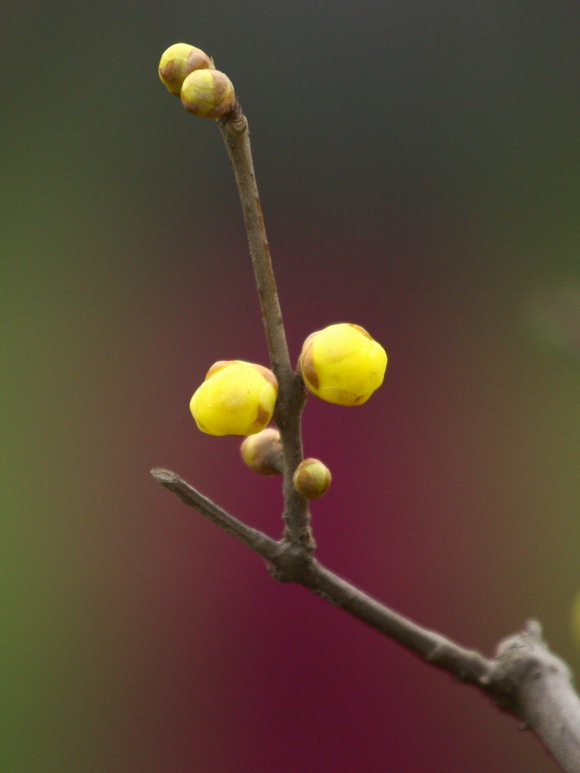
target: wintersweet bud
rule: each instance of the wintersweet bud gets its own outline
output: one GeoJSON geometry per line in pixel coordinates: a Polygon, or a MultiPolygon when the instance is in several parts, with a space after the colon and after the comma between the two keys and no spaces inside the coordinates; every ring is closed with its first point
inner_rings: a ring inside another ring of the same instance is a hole
{"type": "Polygon", "coordinates": [[[227,75],[215,69],[203,69],[191,72],[184,80],[181,89],[181,102],[187,111],[203,117],[218,118],[230,112],[236,103],[236,99],[233,85],[227,75]]]}
{"type": "Polygon", "coordinates": [[[349,323],[341,323],[331,325],[308,336],[303,345],[300,357],[300,367],[305,384],[312,393],[325,401],[346,406],[360,405],[366,402],[375,390],[382,384],[387,364],[387,354],[381,345],[373,339],[365,329],[357,325],[349,323]]]}
{"type": "Polygon", "coordinates": [[[321,461],[314,458],[308,458],[299,463],[294,473],[293,482],[295,489],[309,499],[315,499],[321,497],[329,488],[332,478],[330,471],[321,461]]]}
{"type": "Polygon", "coordinates": [[[187,75],[196,70],[203,69],[214,69],[213,59],[200,49],[185,43],[178,43],[169,47],[161,56],[158,70],[160,79],[172,94],[179,96],[183,82],[187,75]]]}
{"type": "Polygon", "coordinates": [[[207,434],[218,435],[251,435],[264,429],[270,421],[274,410],[278,393],[278,385],[274,374],[268,369],[260,365],[237,360],[235,361],[217,361],[208,371],[204,381],[191,398],[190,409],[199,429],[207,434]]]}
{"type": "Polygon", "coordinates": [[[267,428],[262,431],[246,438],[241,445],[240,449],[242,458],[246,465],[258,473],[266,475],[274,475],[281,474],[283,470],[283,456],[279,430],[272,428],[267,428]]]}

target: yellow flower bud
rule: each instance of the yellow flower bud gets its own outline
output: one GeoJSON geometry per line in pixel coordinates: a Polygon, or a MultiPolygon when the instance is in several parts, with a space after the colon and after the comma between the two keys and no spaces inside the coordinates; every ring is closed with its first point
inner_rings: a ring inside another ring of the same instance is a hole
{"type": "Polygon", "coordinates": [[[337,404],[350,406],[364,404],[376,389],[382,384],[387,364],[387,355],[383,347],[372,338],[368,332],[358,325],[347,323],[339,323],[327,327],[308,336],[304,343],[300,357],[300,367],[305,384],[312,393],[326,401],[337,404]]]}
{"type": "Polygon", "coordinates": [[[217,435],[251,435],[264,429],[270,421],[274,410],[278,392],[277,380],[272,372],[261,365],[240,361],[218,361],[210,368],[203,383],[196,391],[190,400],[190,410],[200,430],[208,434],[217,435]]]}
{"type": "Polygon", "coordinates": [[[315,499],[321,497],[329,488],[332,478],[330,471],[321,461],[313,458],[308,458],[299,463],[295,471],[293,478],[293,482],[295,489],[309,499],[315,499]]]}
{"type": "Polygon", "coordinates": [[[267,428],[260,432],[246,438],[241,445],[241,456],[248,467],[261,474],[268,475],[275,475],[283,473],[283,461],[282,448],[279,431],[273,428],[267,428]]]}
{"type": "Polygon", "coordinates": [[[235,104],[236,100],[233,84],[225,74],[216,70],[205,69],[192,71],[183,82],[181,90],[181,101],[187,111],[197,115],[213,118],[221,117],[231,111],[235,104]]]}
{"type": "Polygon", "coordinates": [[[203,69],[214,69],[213,59],[200,49],[184,43],[178,43],[169,47],[162,55],[158,70],[160,79],[172,94],[179,96],[183,82],[187,75],[196,70],[203,69]]]}

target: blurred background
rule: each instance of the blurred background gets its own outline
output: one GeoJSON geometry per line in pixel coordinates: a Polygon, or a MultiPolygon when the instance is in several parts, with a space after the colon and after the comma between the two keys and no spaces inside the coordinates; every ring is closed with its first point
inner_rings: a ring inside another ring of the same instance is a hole
{"type": "Polygon", "coordinates": [[[321,561],[394,608],[486,654],[533,615],[542,621],[549,644],[580,672],[580,641],[574,641],[571,613],[579,587],[580,291],[578,209],[578,5],[556,0],[395,0],[391,2],[220,0],[213,2],[5,2],[2,7],[1,280],[4,482],[2,486],[2,769],[10,773],[283,773],[555,771],[538,742],[474,691],[454,684],[385,638],[300,588],[274,584],[260,560],[152,481],[150,467],[170,466],[232,513],[276,537],[281,533],[279,482],[260,478],[241,465],[237,440],[198,433],[188,410],[189,398],[214,360],[236,358],[267,363],[267,352],[233,177],[214,121],[189,116],[157,80],[158,57],[172,42],[191,42],[207,51],[232,79],[250,122],[257,174],[293,359],[307,334],[335,321],[364,325],[390,354],[385,384],[365,406],[349,409],[310,399],[304,417],[305,454],[321,457],[334,473],[332,489],[311,508],[321,561]]]}

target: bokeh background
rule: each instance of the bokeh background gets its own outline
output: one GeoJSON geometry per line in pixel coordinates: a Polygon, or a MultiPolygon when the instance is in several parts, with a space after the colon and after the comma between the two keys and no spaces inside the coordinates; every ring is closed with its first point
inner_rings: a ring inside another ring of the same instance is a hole
{"type": "Polygon", "coordinates": [[[365,407],[348,409],[309,400],[304,420],[305,453],[323,458],[335,474],[331,491],[312,507],[320,560],[398,610],[485,653],[532,615],[542,620],[549,643],[580,671],[580,649],[572,634],[571,609],[580,586],[578,501],[580,345],[578,197],[578,5],[556,0],[431,0],[279,2],[260,0],[112,2],[4,2],[2,6],[1,279],[4,482],[2,486],[2,769],[10,773],[332,773],[552,771],[556,768],[533,738],[474,692],[425,666],[401,648],[299,588],[274,584],[258,559],[151,481],[150,467],[170,466],[234,514],[276,536],[281,532],[279,482],[256,477],[239,461],[237,441],[199,434],[187,410],[189,397],[214,359],[268,360],[233,178],[215,124],[187,115],[156,79],[158,56],[172,42],[187,41],[204,48],[232,78],[250,122],[257,171],[293,358],[308,332],[345,319],[366,326],[390,353],[386,383],[365,407]]]}

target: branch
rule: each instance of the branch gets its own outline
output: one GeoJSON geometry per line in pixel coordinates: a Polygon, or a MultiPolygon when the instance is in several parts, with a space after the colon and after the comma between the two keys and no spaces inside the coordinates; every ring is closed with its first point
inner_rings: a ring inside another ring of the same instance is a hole
{"type": "Polygon", "coordinates": [[[541,625],[536,621],[529,621],[521,634],[508,638],[498,646],[496,661],[498,667],[497,678],[511,687],[512,711],[524,720],[525,724],[540,740],[567,773],[580,773],[580,699],[573,686],[573,677],[566,663],[551,652],[542,637],[541,625]]]}
{"type": "Polygon", "coordinates": [[[313,552],[315,544],[310,527],[310,516],[307,499],[295,490],[292,479],[296,467],[303,458],[301,431],[301,417],[306,397],[301,377],[293,373],[271,259],[254,169],[250,143],[248,122],[238,102],[234,109],[218,121],[233,168],[240,198],[273,372],[278,380],[279,394],[274,418],[280,431],[284,460],[284,505],[285,539],[313,552]]]}
{"type": "Polygon", "coordinates": [[[218,506],[187,483],[178,475],[170,470],[159,468],[155,468],[150,471],[153,478],[170,491],[178,496],[181,501],[195,509],[206,518],[237,539],[265,559],[271,561],[280,551],[279,544],[261,532],[254,529],[243,523],[218,506]]]}
{"type": "Polygon", "coordinates": [[[267,561],[272,575],[280,581],[300,584],[396,642],[429,664],[452,675],[456,680],[472,685],[489,697],[503,710],[519,718],[536,736],[566,773],[580,773],[580,700],[573,687],[571,674],[565,663],[553,654],[542,639],[540,625],[530,621],[524,630],[501,643],[494,659],[487,658],[475,650],[467,649],[438,633],[423,627],[387,607],[337,575],[316,561],[308,550],[286,541],[277,542],[243,523],[216,505],[189,485],[175,473],[168,470],[155,469],[150,471],[155,479],[204,516],[235,537],[267,561]]]}
{"type": "Polygon", "coordinates": [[[272,265],[253,164],[249,135],[248,122],[242,111],[238,102],[236,108],[218,121],[234,171],[242,208],[266,335],[273,370],[280,383],[281,392],[292,388],[291,382],[292,370],[281,310],[272,265]]]}
{"type": "Polygon", "coordinates": [[[565,663],[551,653],[542,638],[539,624],[530,621],[523,631],[500,644],[495,659],[487,658],[417,624],[393,611],[318,563],[313,556],[315,544],[311,531],[307,500],[294,489],[292,478],[297,465],[302,459],[301,416],[305,401],[305,390],[299,372],[293,374],[253,166],[247,121],[237,101],[231,110],[218,121],[234,170],[244,218],[272,367],[278,381],[279,393],[274,418],[280,430],[284,461],[284,537],[278,542],[252,528],[222,509],[168,469],[151,470],[154,478],[190,506],[266,560],[272,575],[280,581],[300,584],[398,643],[426,662],[475,687],[492,699],[502,709],[520,718],[539,739],[567,773],[580,773],[580,700],[573,689],[571,675],[565,663]]]}

